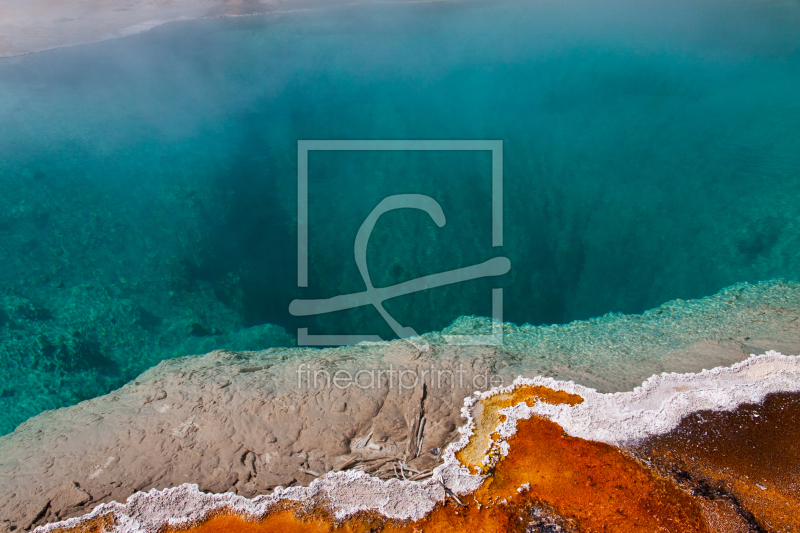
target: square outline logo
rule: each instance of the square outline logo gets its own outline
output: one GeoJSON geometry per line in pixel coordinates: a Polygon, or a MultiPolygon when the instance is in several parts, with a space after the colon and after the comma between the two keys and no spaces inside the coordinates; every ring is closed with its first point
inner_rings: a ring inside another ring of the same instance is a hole
{"type": "MultiPolygon", "coordinates": [[[[503,140],[297,140],[297,243],[298,255],[297,288],[307,288],[308,281],[308,151],[490,151],[492,155],[492,247],[503,247],[503,140]]],[[[492,288],[492,333],[487,335],[443,335],[447,345],[501,345],[503,341],[503,288],[492,288]]],[[[362,342],[385,343],[378,335],[310,335],[307,328],[298,328],[298,346],[325,346],[352,345],[362,342]]]]}

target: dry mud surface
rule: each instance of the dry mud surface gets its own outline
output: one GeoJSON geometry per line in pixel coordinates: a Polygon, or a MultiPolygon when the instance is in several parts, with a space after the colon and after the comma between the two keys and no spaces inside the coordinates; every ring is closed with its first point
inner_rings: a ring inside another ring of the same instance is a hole
{"type": "MultiPolygon", "coordinates": [[[[446,460],[449,444],[462,439],[464,399],[497,385],[508,386],[520,376],[548,381],[537,384],[555,387],[555,378],[602,410],[543,403],[526,408],[533,414],[552,418],[570,434],[614,444],[675,428],[686,410],[718,409],[689,382],[670,416],[630,418],[619,396],[599,394],[631,390],[661,372],[699,372],[705,368],[726,367],[773,348],[784,353],[800,353],[797,286],[777,284],[738,287],[699,301],[670,303],[643,315],[621,316],[551,327],[506,326],[506,343],[501,346],[448,346],[440,334],[427,335],[428,349],[421,349],[405,341],[322,350],[293,348],[241,353],[220,351],[163,362],[112,394],[34,417],[0,440],[0,531],[15,531],[83,515],[103,502],[124,502],[135,493],[195,483],[202,492],[252,497],[294,491],[302,500],[303,488],[332,470],[356,483],[364,493],[383,493],[383,503],[374,508],[388,516],[416,518],[421,509],[405,507],[361,471],[381,480],[419,480],[430,506],[445,497],[431,471],[446,460]],[[358,379],[359,385],[333,384],[337,371],[358,379]],[[608,430],[627,416],[626,433],[608,430]]],[[[709,383],[728,391],[725,403],[760,401],[759,393],[743,381],[769,378],[770,372],[782,372],[779,360],[769,372],[746,364],[734,373],[718,370],[708,373],[709,383]]],[[[648,402],[664,402],[681,378],[658,375],[631,396],[644,411],[654,412],[648,402]]],[[[456,470],[440,471],[437,477],[456,493],[472,490],[479,479],[456,470]]],[[[481,328],[481,319],[463,318],[443,333],[464,333],[481,328]]],[[[325,484],[342,485],[330,477],[320,480],[314,490],[330,492],[325,484]]],[[[342,502],[355,502],[353,494],[339,493],[342,502]]],[[[780,389],[784,381],[770,381],[780,389]]]]}

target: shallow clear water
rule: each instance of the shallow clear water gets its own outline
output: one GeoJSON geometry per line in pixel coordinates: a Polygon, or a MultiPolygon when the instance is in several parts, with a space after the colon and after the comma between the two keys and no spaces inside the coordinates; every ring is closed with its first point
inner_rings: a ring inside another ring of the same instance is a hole
{"type": "Polygon", "coordinates": [[[422,211],[395,211],[382,217],[370,241],[368,264],[374,284],[379,287],[505,255],[513,262],[510,274],[407,295],[384,303],[394,319],[421,332],[443,329],[460,315],[490,315],[492,287],[504,287],[504,319],[518,323],[564,323],[614,312],[638,313],[672,299],[704,297],[736,282],[798,277],[800,264],[800,4],[796,1],[568,1],[364,5],[266,16],[171,23],[134,37],[0,60],[0,308],[2,433],[36,413],[108,392],[162,359],[223,348],[244,350],[291,344],[298,326],[315,333],[394,335],[371,306],[307,319],[288,314],[291,299],[328,297],[365,289],[353,257],[353,240],[360,224],[382,198],[399,193],[427,194],[442,205],[448,224],[438,229],[422,211]],[[504,141],[505,231],[503,248],[491,248],[491,156],[486,152],[314,152],[309,158],[309,288],[297,289],[297,141],[301,139],[498,139],[504,141]]]}

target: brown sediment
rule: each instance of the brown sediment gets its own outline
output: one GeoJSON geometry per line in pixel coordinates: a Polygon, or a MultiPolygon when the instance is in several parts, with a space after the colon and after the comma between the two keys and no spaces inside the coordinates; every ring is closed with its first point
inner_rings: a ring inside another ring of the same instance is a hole
{"type": "Polygon", "coordinates": [[[61,527],[53,529],[51,533],[103,533],[107,531],[111,531],[116,522],[113,513],[109,513],[87,520],[83,521],[76,526],[69,528],[61,527]]]}
{"type": "MultiPolygon", "coordinates": [[[[296,510],[290,509],[284,509],[269,514],[263,521],[251,521],[237,514],[225,512],[215,514],[211,516],[201,524],[195,527],[179,529],[165,529],[160,533],[170,533],[181,531],[196,533],[209,533],[213,532],[226,533],[316,533],[327,533],[333,529],[333,521],[330,516],[314,513],[304,516],[296,510]]],[[[353,531],[343,524],[337,531],[348,533],[353,531]]]]}
{"type": "Polygon", "coordinates": [[[509,439],[512,451],[500,461],[484,484],[473,494],[460,497],[463,507],[451,497],[422,520],[409,523],[387,521],[381,525],[364,522],[361,517],[354,517],[339,524],[321,515],[305,517],[297,511],[284,510],[269,515],[259,522],[249,522],[233,515],[219,515],[191,529],[191,533],[243,533],[340,531],[345,532],[451,532],[455,531],[522,532],[534,521],[537,510],[545,509],[567,531],[593,532],[606,531],[639,533],[652,531],[709,532],[701,505],[669,479],[659,477],[630,456],[610,445],[569,437],[553,422],[536,417],[518,422],[518,433],[509,439]]]}
{"type": "Polygon", "coordinates": [[[690,487],[695,495],[734,509],[740,521],[746,522],[751,531],[800,531],[800,395],[795,393],[779,393],[768,396],[761,405],[743,405],[731,412],[700,411],[684,418],[678,427],[667,435],[650,438],[636,448],[635,453],[678,481],[690,487]]]}
{"type": "Polygon", "coordinates": [[[199,524],[177,527],[165,527],[158,533],[327,533],[331,531],[342,533],[366,533],[381,530],[387,523],[386,518],[374,512],[361,512],[346,519],[337,521],[329,511],[318,505],[311,507],[298,503],[283,502],[260,520],[249,519],[239,514],[223,510],[215,511],[199,524]]]}
{"type": "Polygon", "coordinates": [[[270,514],[266,520],[257,522],[247,520],[235,514],[223,513],[214,515],[198,527],[187,530],[194,532],[260,533],[282,532],[313,533],[327,533],[331,528],[330,522],[321,518],[310,518],[303,520],[293,511],[287,510],[270,514]]]}
{"type": "Polygon", "coordinates": [[[474,433],[470,438],[468,444],[455,454],[460,463],[476,473],[486,471],[486,467],[483,463],[483,459],[492,448],[496,440],[495,432],[505,417],[500,414],[500,410],[525,402],[530,406],[537,402],[543,402],[553,404],[562,404],[575,405],[583,402],[583,398],[577,395],[540,386],[523,385],[515,388],[511,392],[497,394],[481,400],[473,409],[474,423],[474,433]]]}
{"type": "Polygon", "coordinates": [[[704,498],[697,498],[710,529],[715,532],[724,533],[753,533],[753,530],[747,520],[742,517],[734,504],[729,500],[718,498],[712,500],[704,498]]]}

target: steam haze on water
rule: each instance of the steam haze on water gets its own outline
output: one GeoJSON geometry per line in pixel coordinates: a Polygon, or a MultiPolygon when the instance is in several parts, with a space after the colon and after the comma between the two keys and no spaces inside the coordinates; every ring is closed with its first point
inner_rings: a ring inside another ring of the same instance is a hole
{"type": "Polygon", "coordinates": [[[448,222],[440,229],[422,211],[394,211],[381,218],[370,240],[367,263],[376,288],[506,255],[513,265],[510,274],[416,293],[384,303],[394,318],[421,333],[443,329],[460,315],[491,315],[491,288],[504,287],[504,320],[548,325],[612,313],[638,313],[672,299],[702,298],[736,282],[799,277],[800,252],[800,4],[796,1],[542,1],[373,4],[259,16],[169,23],[131,37],[0,60],[0,400],[2,433],[36,413],[106,393],[163,359],[222,348],[252,350],[291,344],[298,326],[312,333],[394,335],[375,309],[367,307],[314,317],[291,317],[287,307],[294,298],[323,298],[365,290],[353,256],[353,239],[364,218],[388,194],[427,194],[440,203],[448,222]],[[505,246],[491,248],[491,155],[487,152],[312,152],[309,161],[309,287],[297,289],[297,141],[301,139],[498,139],[504,142],[505,246]]]}

